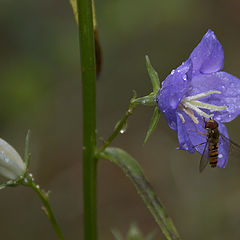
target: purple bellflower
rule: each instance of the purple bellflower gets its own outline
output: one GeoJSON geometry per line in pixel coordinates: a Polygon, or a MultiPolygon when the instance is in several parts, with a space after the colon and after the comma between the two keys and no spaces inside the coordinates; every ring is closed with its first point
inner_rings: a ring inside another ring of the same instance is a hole
{"type": "MultiPolygon", "coordinates": [[[[223,68],[224,60],[224,52],[220,43],[217,39],[213,31],[209,30],[203,37],[201,41],[193,51],[188,59],[179,67],[171,72],[163,82],[156,99],[159,110],[163,112],[170,128],[176,131],[178,135],[179,145],[179,149],[186,150],[191,153],[197,151],[202,154],[203,153],[206,140],[206,130],[203,123],[203,118],[209,118],[214,117],[214,120],[218,122],[218,128],[221,134],[228,137],[227,128],[221,123],[231,121],[240,114],[240,80],[227,72],[219,71],[223,68]]],[[[223,168],[227,164],[228,156],[229,142],[220,136],[218,161],[217,166],[223,168]]]]}

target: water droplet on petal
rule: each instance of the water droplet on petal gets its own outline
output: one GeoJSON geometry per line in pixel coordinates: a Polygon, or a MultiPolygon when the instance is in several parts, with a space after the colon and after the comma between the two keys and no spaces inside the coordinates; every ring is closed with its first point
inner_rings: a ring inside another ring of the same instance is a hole
{"type": "Polygon", "coordinates": [[[187,78],[186,74],[184,74],[183,79],[185,82],[187,79],[187,78]]]}
{"type": "Polygon", "coordinates": [[[171,73],[172,76],[175,72],[175,70],[172,70],[171,73]]]}
{"type": "Polygon", "coordinates": [[[220,154],[219,153],[218,158],[223,158],[223,156],[224,155],[220,154]]]}

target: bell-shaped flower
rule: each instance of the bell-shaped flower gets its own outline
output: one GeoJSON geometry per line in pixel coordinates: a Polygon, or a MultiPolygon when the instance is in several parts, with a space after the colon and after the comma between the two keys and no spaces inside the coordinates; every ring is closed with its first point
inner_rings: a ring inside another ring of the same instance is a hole
{"type": "Polygon", "coordinates": [[[0,138],[0,176],[4,177],[9,180],[16,180],[16,179],[24,174],[26,170],[26,166],[22,159],[15,149],[9,144],[7,142],[0,138]]]}
{"type": "MultiPolygon", "coordinates": [[[[240,80],[232,75],[228,73],[221,71],[224,63],[224,54],[223,49],[220,43],[217,39],[213,31],[209,30],[203,37],[201,41],[193,51],[187,61],[183,62],[181,66],[171,72],[163,82],[156,99],[159,110],[163,112],[168,122],[170,128],[177,131],[179,142],[179,149],[188,150],[191,154],[196,150],[202,154],[203,152],[204,142],[206,142],[206,129],[204,129],[202,119],[212,117],[219,123],[219,132],[227,137],[227,132],[226,127],[221,123],[231,121],[240,114],[240,80]]],[[[222,167],[226,165],[228,157],[228,144],[223,143],[222,137],[220,139],[219,152],[220,157],[217,166],[222,167]]]]}

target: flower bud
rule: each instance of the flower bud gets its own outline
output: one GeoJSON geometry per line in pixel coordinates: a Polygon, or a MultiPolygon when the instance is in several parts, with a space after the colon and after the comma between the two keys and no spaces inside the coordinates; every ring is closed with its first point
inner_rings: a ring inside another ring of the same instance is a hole
{"type": "Polygon", "coordinates": [[[24,174],[26,169],[26,166],[22,159],[15,149],[9,144],[7,142],[0,138],[0,176],[4,177],[10,180],[14,180],[24,174]]]}

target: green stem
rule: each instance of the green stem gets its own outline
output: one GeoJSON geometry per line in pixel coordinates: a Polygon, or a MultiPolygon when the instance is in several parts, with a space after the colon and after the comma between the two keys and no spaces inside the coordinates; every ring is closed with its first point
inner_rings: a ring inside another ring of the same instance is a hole
{"type": "Polygon", "coordinates": [[[127,110],[120,121],[116,124],[114,131],[111,136],[107,139],[102,147],[97,151],[96,156],[97,156],[107,148],[124,127],[126,125],[128,117],[132,114],[137,104],[139,103],[135,102],[134,103],[135,96],[136,98],[136,93],[134,93],[134,95],[127,110]]]}
{"type": "Polygon", "coordinates": [[[47,216],[53,227],[57,235],[60,240],[64,240],[64,238],[60,228],[57,222],[50,205],[49,202],[48,194],[41,190],[39,186],[34,183],[32,178],[29,174],[29,176],[26,176],[26,178],[27,182],[22,182],[23,185],[30,187],[35,191],[41,200],[44,206],[43,209],[44,212],[47,216]]]}
{"type": "Polygon", "coordinates": [[[84,217],[84,240],[97,240],[97,218],[96,195],[96,186],[97,164],[97,159],[95,158],[96,138],[96,73],[95,55],[94,42],[93,20],[92,9],[92,4],[91,0],[78,0],[79,40],[80,45],[81,65],[82,87],[83,120],[82,130],[83,128],[83,183],[84,217]]]}

